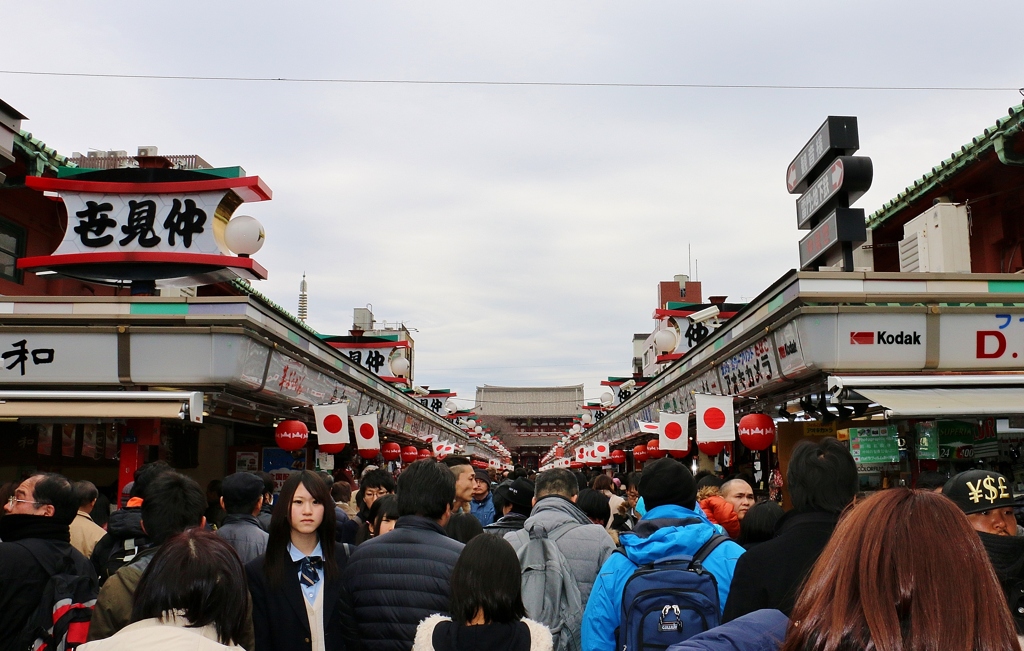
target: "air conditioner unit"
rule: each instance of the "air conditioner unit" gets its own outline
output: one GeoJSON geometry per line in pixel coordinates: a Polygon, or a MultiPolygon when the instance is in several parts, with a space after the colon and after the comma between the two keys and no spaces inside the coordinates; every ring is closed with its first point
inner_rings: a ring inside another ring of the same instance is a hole
{"type": "Polygon", "coordinates": [[[969,222],[967,206],[948,203],[940,203],[906,223],[904,227],[904,238],[899,242],[900,272],[944,272],[971,273],[969,222]]]}
{"type": "Polygon", "coordinates": [[[138,156],[143,156],[150,157],[158,155],[158,148],[155,146],[139,146],[138,149],[138,156]]]}

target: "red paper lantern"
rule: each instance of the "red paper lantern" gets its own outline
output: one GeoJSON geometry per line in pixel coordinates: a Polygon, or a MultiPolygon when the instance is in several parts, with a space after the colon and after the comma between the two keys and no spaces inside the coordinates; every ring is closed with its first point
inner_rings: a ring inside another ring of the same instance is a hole
{"type": "Polygon", "coordinates": [[[433,455],[431,448],[424,448],[419,450],[418,455],[419,459],[430,459],[433,455]]]}
{"type": "Polygon", "coordinates": [[[672,449],[668,451],[669,455],[676,459],[681,459],[689,456],[690,452],[689,450],[680,450],[672,449]]]}
{"type": "Polygon", "coordinates": [[[401,458],[404,463],[412,463],[416,461],[419,457],[419,450],[414,446],[406,446],[401,449],[401,458]]]}
{"type": "Polygon", "coordinates": [[[397,461],[401,456],[401,446],[395,442],[387,442],[382,446],[381,451],[383,458],[387,461],[397,461]]]}
{"type": "Polygon", "coordinates": [[[626,456],[623,450],[616,449],[611,451],[610,456],[610,461],[615,464],[623,464],[626,460],[626,456]]]}
{"type": "Polygon", "coordinates": [[[325,453],[332,454],[336,454],[342,452],[346,445],[345,443],[336,443],[332,444],[322,444],[318,446],[319,451],[325,453]]]}
{"type": "Polygon", "coordinates": [[[648,456],[648,449],[646,445],[636,445],[633,449],[634,460],[638,462],[642,462],[647,460],[648,456]]]}
{"type": "Polygon", "coordinates": [[[363,459],[370,460],[375,459],[380,453],[380,448],[374,448],[372,449],[359,449],[359,454],[363,459]]]}
{"type": "Polygon", "coordinates": [[[706,442],[698,443],[699,450],[705,454],[711,457],[717,456],[719,454],[726,448],[726,442],[722,441],[718,441],[716,442],[706,442]]]}
{"type": "Polygon", "coordinates": [[[308,440],[308,428],[302,421],[294,420],[284,420],[275,428],[275,440],[279,448],[289,451],[299,450],[305,446],[308,440]]]}
{"type": "Polygon", "coordinates": [[[647,455],[649,459],[659,459],[665,456],[667,454],[660,449],[660,443],[658,439],[653,439],[647,442],[647,455]]]}
{"type": "Polygon", "coordinates": [[[563,458],[564,456],[564,448],[560,446],[559,446],[554,449],[554,457],[557,458],[563,458]]]}
{"type": "Polygon", "coordinates": [[[771,446],[775,439],[776,427],[773,419],[766,414],[756,413],[747,415],[740,419],[738,426],[739,434],[739,440],[748,448],[755,451],[764,450],[771,446]]]}

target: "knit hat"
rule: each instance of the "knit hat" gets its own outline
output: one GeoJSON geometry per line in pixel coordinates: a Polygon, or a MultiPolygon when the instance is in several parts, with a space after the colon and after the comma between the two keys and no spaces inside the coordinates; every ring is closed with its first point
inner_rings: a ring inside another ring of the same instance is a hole
{"type": "Polygon", "coordinates": [[[943,488],[943,494],[953,500],[966,515],[992,509],[1014,506],[1013,492],[1010,482],[1002,475],[993,471],[981,470],[971,470],[957,474],[947,481],[943,488]]]}
{"type": "Polygon", "coordinates": [[[686,466],[671,458],[663,458],[645,465],[639,484],[639,492],[648,510],[667,504],[673,504],[692,509],[695,505],[696,493],[696,485],[692,474],[686,466]]]}
{"type": "Polygon", "coordinates": [[[483,481],[489,485],[491,480],[489,475],[487,471],[483,469],[479,468],[474,468],[474,478],[483,481]]]}
{"type": "Polygon", "coordinates": [[[499,485],[495,490],[496,494],[509,503],[529,509],[532,505],[532,501],[535,493],[534,488],[534,484],[525,478],[519,477],[512,483],[499,485]]]}

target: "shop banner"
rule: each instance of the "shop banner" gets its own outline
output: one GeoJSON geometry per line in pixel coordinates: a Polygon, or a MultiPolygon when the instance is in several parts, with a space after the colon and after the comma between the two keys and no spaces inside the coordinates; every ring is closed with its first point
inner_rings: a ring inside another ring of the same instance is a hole
{"type": "Polygon", "coordinates": [[[73,424],[66,424],[61,426],[62,434],[62,456],[67,457],[75,457],[76,435],[77,426],[73,424]]]}
{"type": "Polygon", "coordinates": [[[778,378],[777,365],[774,354],[773,345],[768,337],[764,337],[734,356],[722,362],[719,367],[724,393],[734,395],[743,395],[761,387],[778,378]]]}
{"type": "Polygon", "coordinates": [[[118,459],[118,430],[114,425],[110,424],[105,426],[104,445],[104,458],[110,460],[118,459]]]}
{"type": "Polygon", "coordinates": [[[896,463],[899,459],[899,445],[896,425],[879,427],[861,428],[850,428],[850,443],[852,456],[858,464],[896,463]]]}
{"type": "Polygon", "coordinates": [[[939,459],[961,460],[974,458],[974,443],[978,429],[976,423],[961,421],[944,420],[938,422],[937,426],[939,434],[939,459]]]}
{"type": "Polygon", "coordinates": [[[81,454],[84,458],[97,459],[97,425],[93,424],[84,424],[83,431],[81,454]]]}
{"type": "Polygon", "coordinates": [[[919,421],[916,425],[917,440],[916,455],[919,460],[935,460],[939,458],[939,437],[936,421],[919,421]]]}
{"type": "Polygon", "coordinates": [[[37,425],[37,454],[40,456],[50,456],[52,453],[52,441],[54,425],[37,425]]]}

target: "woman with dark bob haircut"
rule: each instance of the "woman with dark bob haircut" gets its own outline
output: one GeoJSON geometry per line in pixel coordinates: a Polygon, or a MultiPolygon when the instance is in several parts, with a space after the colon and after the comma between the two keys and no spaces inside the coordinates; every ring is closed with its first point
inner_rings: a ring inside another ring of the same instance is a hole
{"type": "Polygon", "coordinates": [[[435,614],[420,622],[411,651],[551,651],[553,639],[548,629],[543,625],[527,618],[521,596],[521,569],[516,553],[510,544],[497,536],[480,535],[470,540],[461,553],[452,571],[450,580],[451,598],[450,617],[435,614]]]}
{"type": "Polygon", "coordinates": [[[879,651],[995,651],[1020,650],[1014,625],[1001,589],[981,542],[961,510],[949,499],[939,494],[902,488],[883,490],[857,504],[840,520],[827,546],[814,566],[796,602],[782,651],[839,651],[869,649],[879,651]]]}
{"type": "Polygon", "coordinates": [[[265,555],[245,565],[253,601],[252,614],[257,651],[307,651],[311,648],[332,651],[343,651],[341,602],[342,590],[341,573],[347,558],[344,547],[335,541],[335,506],[328,484],[317,474],[301,470],[292,474],[285,482],[273,510],[265,555]]]}
{"type": "Polygon", "coordinates": [[[193,528],[169,538],[156,552],[136,588],[130,624],[110,637],[85,644],[78,648],[87,651],[115,651],[144,648],[150,651],[185,648],[206,651],[237,648],[239,637],[247,623],[248,598],[243,567],[233,548],[222,538],[211,532],[193,528]]]}

